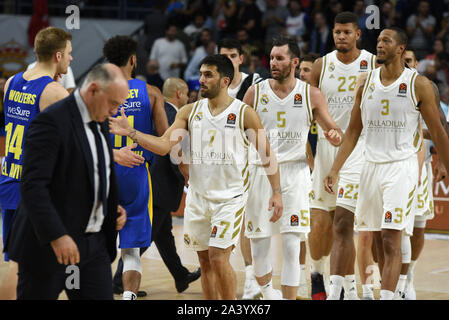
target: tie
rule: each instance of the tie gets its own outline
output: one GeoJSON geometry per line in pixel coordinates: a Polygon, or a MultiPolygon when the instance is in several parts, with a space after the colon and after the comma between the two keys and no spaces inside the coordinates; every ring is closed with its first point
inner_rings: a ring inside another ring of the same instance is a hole
{"type": "Polygon", "coordinates": [[[98,200],[102,202],[103,206],[103,213],[105,217],[107,212],[106,207],[107,203],[106,190],[106,171],[105,158],[103,146],[98,129],[97,121],[90,121],[89,126],[92,131],[94,135],[97,152],[98,165],[99,177],[100,177],[99,181],[98,200]]]}

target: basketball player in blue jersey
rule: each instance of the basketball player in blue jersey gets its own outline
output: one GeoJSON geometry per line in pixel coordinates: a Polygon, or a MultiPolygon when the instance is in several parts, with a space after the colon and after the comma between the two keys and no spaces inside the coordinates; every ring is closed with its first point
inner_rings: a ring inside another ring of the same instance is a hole
{"type": "MultiPolygon", "coordinates": [[[[120,245],[123,262],[123,274],[122,278],[123,288],[123,300],[135,300],[137,295],[141,280],[142,266],[139,249],[151,246],[151,230],[153,209],[150,173],[147,162],[138,166],[130,168],[116,164],[116,169],[119,185],[119,203],[127,210],[127,221],[124,227],[120,232],[120,245]]],[[[131,127],[150,135],[153,131],[152,124],[153,119],[158,134],[162,136],[168,127],[168,123],[163,104],[163,98],[155,95],[155,91],[143,81],[132,77],[137,65],[137,42],[128,36],[115,36],[106,42],[103,49],[104,55],[108,61],[120,67],[128,80],[129,92],[126,102],[122,105],[131,127]]],[[[111,135],[113,148],[121,148],[126,145],[132,145],[133,141],[126,137],[111,135]]],[[[150,160],[150,152],[138,145],[133,151],[144,157],[146,161],[150,160]]]]}
{"type": "MultiPolygon", "coordinates": [[[[11,222],[20,199],[19,182],[21,177],[23,157],[24,139],[28,126],[35,116],[50,105],[68,96],[68,91],[54,79],[61,74],[65,74],[72,58],[71,34],[61,29],[54,27],[48,27],[38,32],[35,38],[34,48],[37,58],[37,62],[34,68],[17,74],[9,78],[5,85],[4,105],[6,137],[5,150],[5,157],[0,176],[0,201],[3,223],[3,242],[5,243],[11,222]]],[[[11,280],[7,287],[14,287],[14,290],[5,290],[10,292],[6,298],[15,298],[15,284],[17,280],[17,267],[15,263],[10,265],[10,271],[7,278],[11,280]]],[[[5,252],[5,261],[9,260],[5,252]]]]}

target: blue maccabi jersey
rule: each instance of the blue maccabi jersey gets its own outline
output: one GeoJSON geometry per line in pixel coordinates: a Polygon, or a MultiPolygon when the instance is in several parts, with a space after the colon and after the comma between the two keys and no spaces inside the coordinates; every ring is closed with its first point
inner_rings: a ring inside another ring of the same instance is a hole
{"type": "MultiPolygon", "coordinates": [[[[141,165],[136,167],[130,168],[115,164],[116,171],[119,187],[119,204],[123,206],[127,213],[127,220],[125,226],[120,230],[119,235],[120,240],[119,245],[120,248],[134,248],[147,247],[151,245],[151,234],[153,210],[152,198],[151,181],[147,162],[145,162],[141,165]]],[[[152,120],[152,112],[146,83],[138,79],[128,80],[129,87],[129,91],[127,99],[114,117],[121,117],[120,109],[124,107],[130,126],[141,132],[148,134],[152,134],[153,129],[152,120]]],[[[118,149],[134,143],[131,138],[111,134],[113,148],[118,149]]],[[[144,157],[148,162],[152,154],[139,145],[133,151],[144,157]]]]}
{"type": "MultiPolygon", "coordinates": [[[[124,104],[119,107],[118,113],[113,117],[120,117],[120,110],[123,106],[125,109],[125,115],[127,116],[130,126],[143,133],[150,134],[153,132],[151,103],[148,94],[146,82],[138,79],[128,80],[129,88],[128,96],[124,104]]],[[[118,149],[134,143],[131,138],[111,134],[112,144],[113,148],[118,149]]],[[[133,151],[144,157],[146,160],[150,160],[151,156],[149,151],[138,145],[133,151]]]]}
{"type": "Polygon", "coordinates": [[[0,204],[3,209],[16,209],[20,199],[19,184],[22,172],[23,154],[24,139],[28,128],[32,120],[40,111],[39,103],[41,95],[44,89],[53,79],[48,76],[44,76],[37,79],[27,81],[23,77],[23,72],[15,75],[10,82],[4,100],[5,126],[6,135],[5,146],[5,158],[2,166],[0,178],[0,204]]]}

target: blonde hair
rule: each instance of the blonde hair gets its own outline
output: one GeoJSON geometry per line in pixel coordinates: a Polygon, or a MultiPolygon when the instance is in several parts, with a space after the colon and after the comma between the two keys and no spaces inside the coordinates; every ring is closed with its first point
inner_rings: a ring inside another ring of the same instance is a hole
{"type": "Polygon", "coordinates": [[[60,51],[63,52],[66,47],[68,41],[72,40],[72,35],[62,29],[55,27],[48,27],[43,29],[38,32],[35,38],[34,45],[34,50],[36,54],[38,62],[46,62],[50,60],[56,52],[60,51]]]}

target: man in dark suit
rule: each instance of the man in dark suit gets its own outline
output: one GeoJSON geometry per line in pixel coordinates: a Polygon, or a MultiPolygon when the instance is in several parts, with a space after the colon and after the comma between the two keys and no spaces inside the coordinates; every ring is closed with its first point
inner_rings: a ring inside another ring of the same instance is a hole
{"type": "Polygon", "coordinates": [[[64,288],[69,299],[113,299],[111,265],[116,256],[116,244],[117,230],[122,228],[126,220],[126,212],[118,204],[118,193],[107,119],[116,112],[128,95],[128,84],[119,68],[109,63],[94,67],[88,74],[81,88],[68,97],[54,104],[35,117],[28,129],[25,140],[22,181],[20,186],[21,200],[5,247],[11,259],[19,264],[17,295],[19,299],[56,299],[64,288]]]}
{"type": "MultiPolygon", "coordinates": [[[[182,292],[188,288],[189,283],[195,281],[201,276],[201,271],[199,267],[195,272],[191,272],[183,266],[177,253],[174,238],[171,231],[172,227],[172,219],[171,212],[177,210],[181,202],[185,183],[184,175],[188,180],[188,165],[182,163],[178,166],[172,162],[169,155],[163,156],[155,155],[154,161],[150,168],[152,180],[153,196],[153,229],[152,238],[165,264],[175,280],[175,285],[178,292],[182,292]]],[[[188,98],[188,86],[182,79],[176,78],[169,78],[164,82],[163,89],[163,93],[165,100],[165,109],[169,125],[173,123],[179,108],[187,104],[188,98]]]]}

